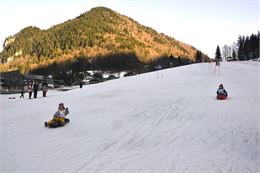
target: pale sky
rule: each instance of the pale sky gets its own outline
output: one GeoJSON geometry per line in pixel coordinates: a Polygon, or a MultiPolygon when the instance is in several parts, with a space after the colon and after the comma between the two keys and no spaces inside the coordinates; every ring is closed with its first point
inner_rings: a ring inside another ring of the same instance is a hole
{"type": "Polygon", "coordinates": [[[213,58],[217,45],[231,44],[238,39],[239,34],[249,35],[260,30],[260,0],[0,0],[0,19],[1,23],[0,30],[0,50],[2,50],[2,44],[7,36],[15,34],[25,27],[30,26],[36,26],[42,29],[47,29],[53,25],[58,24],[67,20],[72,19],[89,10],[94,7],[101,6],[107,7],[132,18],[143,25],[151,27],[159,32],[162,32],[181,41],[189,44],[199,49],[213,58]]]}

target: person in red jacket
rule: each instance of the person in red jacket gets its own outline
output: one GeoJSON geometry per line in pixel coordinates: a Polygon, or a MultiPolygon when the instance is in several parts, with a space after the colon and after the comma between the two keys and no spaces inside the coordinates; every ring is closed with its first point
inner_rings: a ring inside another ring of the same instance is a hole
{"type": "Polygon", "coordinates": [[[48,89],[48,85],[46,81],[44,81],[42,85],[43,97],[47,97],[46,96],[48,89]]]}
{"type": "Polygon", "coordinates": [[[32,90],[33,88],[31,83],[29,83],[29,85],[27,87],[29,94],[29,99],[31,99],[32,94],[32,90]]]}

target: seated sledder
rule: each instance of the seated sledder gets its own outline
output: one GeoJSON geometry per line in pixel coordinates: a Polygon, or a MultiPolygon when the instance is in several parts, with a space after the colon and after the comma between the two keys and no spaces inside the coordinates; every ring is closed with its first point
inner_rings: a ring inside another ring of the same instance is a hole
{"type": "Polygon", "coordinates": [[[225,99],[229,96],[228,95],[225,89],[224,88],[223,84],[220,84],[218,89],[217,92],[217,99],[225,99]]]}
{"type": "Polygon", "coordinates": [[[63,126],[70,121],[68,120],[70,119],[65,118],[65,116],[69,114],[69,112],[68,108],[65,108],[63,103],[60,103],[58,109],[58,110],[54,115],[52,120],[47,122],[45,122],[45,127],[58,127],[63,126]]]}

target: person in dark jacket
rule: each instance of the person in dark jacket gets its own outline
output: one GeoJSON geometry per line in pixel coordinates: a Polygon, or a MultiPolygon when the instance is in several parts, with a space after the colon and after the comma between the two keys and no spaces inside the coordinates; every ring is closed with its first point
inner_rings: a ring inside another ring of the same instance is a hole
{"type": "Polygon", "coordinates": [[[21,92],[20,98],[24,98],[24,87],[22,87],[21,91],[20,94],[21,92]]]}
{"type": "Polygon", "coordinates": [[[81,89],[83,86],[83,82],[81,81],[79,83],[81,89]]]}
{"type": "Polygon", "coordinates": [[[223,84],[220,84],[218,90],[217,91],[217,95],[220,96],[220,95],[223,96],[227,97],[228,95],[228,94],[224,88],[223,84]]]}
{"type": "Polygon", "coordinates": [[[36,81],[33,85],[34,97],[35,98],[37,98],[38,87],[39,87],[38,83],[36,81]]]}
{"type": "Polygon", "coordinates": [[[48,85],[45,80],[42,85],[43,95],[43,97],[47,97],[46,96],[48,89],[48,85]]]}

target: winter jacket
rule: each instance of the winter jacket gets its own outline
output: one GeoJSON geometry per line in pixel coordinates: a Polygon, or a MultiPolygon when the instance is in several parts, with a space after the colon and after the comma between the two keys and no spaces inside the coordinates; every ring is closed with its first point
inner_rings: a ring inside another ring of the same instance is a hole
{"type": "Polygon", "coordinates": [[[32,86],[30,85],[28,85],[28,92],[32,92],[32,86]]]}
{"type": "Polygon", "coordinates": [[[48,87],[47,86],[43,86],[42,89],[43,91],[47,92],[48,91],[48,87]]]}
{"type": "Polygon", "coordinates": [[[63,118],[67,115],[69,114],[68,108],[67,108],[64,110],[63,111],[59,110],[54,114],[54,118],[63,118]]]}
{"type": "Polygon", "coordinates": [[[36,91],[38,91],[38,86],[39,88],[38,84],[34,84],[33,86],[33,90],[36,91]]]}
{"type": "Polygon", "coordinates": [[[48,85],[45,81],[42,85],[42,87],[43,91],[47,91],[48,89],[48,85]]]}
{"type": "Polygon", "coordinates": [[[217,91],[217,95],[223,95],[228,96],[227,92],[226,91],[224,88],[219,88],[217,91]]]}

